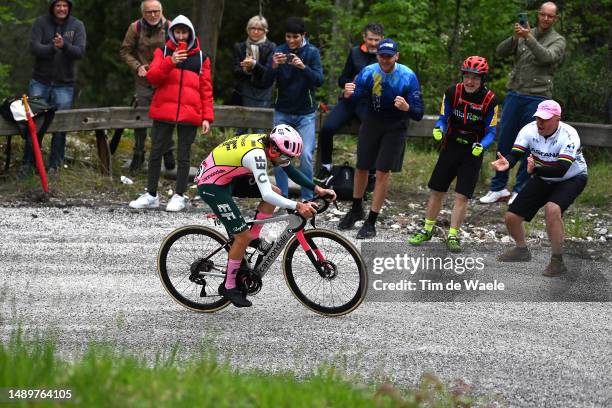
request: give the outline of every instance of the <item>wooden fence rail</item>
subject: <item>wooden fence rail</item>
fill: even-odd
[[[110,172],[110,155],[105,130],[130,128],[131,129],[152,127],[152,122],[148,117],[148,112],[146,108],[115,107],[105,107],[103,108],[79,109],[56,112],[55,119],[47,132],[62,131],[70,132],[81,131],[96,131],[96,136],[100,158],[106,171]],[[270,128],[273,121],[273,110],[266,108],[248,108],[236,106],[221,106],[215,106],[215,121],[213,126],[218,127]],[[612,125],[581,123],[569,123],[576,128],[580,136],[582,144],[586,146],[603,147],[612,147]],[[437,117],[426,115],[420,122],[410,121],[407,133],[409,137],[430,137]],[[18,134],[17,128],[11,123],[0,117],[0,136],[6,136]],[[342,129],[339,133],[348,134],[357,134],[359,124],[355,122]],[[319,129],[326,114],[321,113],[317,115],[317,129]]]

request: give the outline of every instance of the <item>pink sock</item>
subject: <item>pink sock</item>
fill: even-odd
[[[265,224],[253,224],[251,228],[251,233],[252,239],[254,239],[259,238],[260,234],[261,231],[264,225]],[[269,213],[257,212],[256,216],[255,217],[256,220],[264,220],[270,218],[273,214]]]
[[[228,259],[227,268],[225,287],[227,289],[232,289],[236,287],[236,274],[241,264],[241,260]]]

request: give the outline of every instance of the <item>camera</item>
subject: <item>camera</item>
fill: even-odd
[[[289,53],[287,54],[285,54],[286,60],[287,63],[291,63],[296,56],[295,54]]]
[[[526,28],[528,24],[528,17],[526,12],[520,12],[522,13],[518,13],[518,23],[524,28]]]

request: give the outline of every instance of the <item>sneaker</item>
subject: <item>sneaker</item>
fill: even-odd
[[[497,257],[497,260],[501,262],[527,262],[531,260],[531,255],[529,249],[526,247],[520,247],[516,246],[508,250],[502,254]]]
[[[326,168],[322,166],[317,173],[315,177],[316,181],[317,181],[326,186],[327,186],[329,181],[332,176],[330,171]]]
[[[456,236],[449,236],[446,241],[446,244],[449,251],[455,253],[461,252],[462,250],[459,238]]]
[[[188,201],[186,197],[176,194],[174,194],[168,202],[168,203],[166,207],[166,211],[171,212],[177,212],[182,210],[186,208]]]
[[[565,273],[567,273],[567,268],[563,262],[562,257],[556,256],[551,256],[550,262],[544,271],[542,275],[549,277],[555,277]]]
[[[514,190],[511,194],[510,198],[508,200],[508,205],[512,204],[513,202],[516,198],[518,194],[518,192],[514,192]]]
[[[163,156],[164,165],[165,169],[170,171],[174,169],[175,167],[175,161],[172,150],[171,150],[164,153]]]
[[[346,230],[350,229],[354,226],[356,222],[364,218],[364,213],[363,209],[356,211],[351,209],[340,221],[338,227],[341,230]]]
[[[227,289],[224,284],[221,284],[218,290],[219,294],[230,301],[234,306],[239,307],[248,307],[252,306],[252,302],[247,299],[245,295],[240,289],[236,287],[231,289]]]
[[[150,209],[159,207],[159,195],[153,196],[147,192],[142,195],[137,199],[129,203],[129,207],[136,209]]]
[[[421,245],[423,242],[428,241],[432,238],[433,234],[433,230],[429,232],[428,232],[424,229],[422,229],[419,231],[408,240],[408,244],[415,246]]]
[[[376,231],[375,224],[366,220],[358,232],[356,238],[359,239],[365,239],[372,238],[376,236]]]
[[[496,203],[494,202],[504,201],[510,198],[511,194],[507,189],[502,189],[504,190],[493,192],[495,191],[490,191],[484,196],[479,199],[480,203],[487,204]]]

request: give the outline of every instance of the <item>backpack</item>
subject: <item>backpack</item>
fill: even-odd
[[[342,165],[333,165],[331,172],[331,176],[326,179],[325,187],[333,189],[336,193],[339,200],[351,200],[353,196],[353,186],[355,169],[346,162]]]

